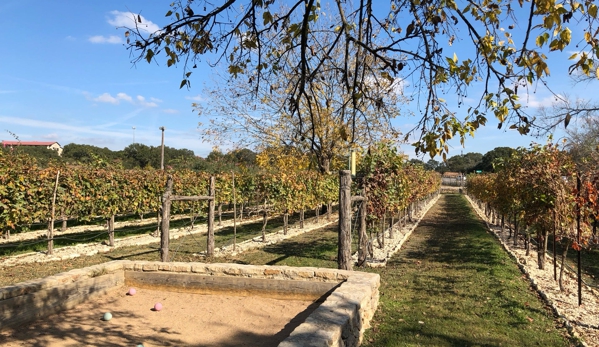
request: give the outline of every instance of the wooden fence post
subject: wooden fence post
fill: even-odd
[[[351,172],[348,170],[340,170],[340,180],[339,203],[338,252],[338,269],[347,270],[352,270],[351,247]]]
[[[207,257],[212,257],[214,254],[215,243],[214,238],[214,225],[215,203],[215,177],[211,175],[210,179],[209,194],[212,198],[209,202],[209,209],[207,225],[208,230],[207,231],[207,246],[206,251]]]
[[[161,261],[168,262],[169,256],[169,230],[171,198],[172,192],[173,181],[171,176],[168,176],[165,191],[162,197],[162,210],[161,233],[161,238],[160,249]]]

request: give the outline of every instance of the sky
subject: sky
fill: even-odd
[[[55,141],[64,146],[69,143],[86,144],[120,150],[134,142],[154,146],[160,146],[161,132],[158,127],[165,126],[165,145],[177,148],[186,148],[205,158],[214,146],[201,140],[198,128],[199,117],[190,104],[202,100],[202,91],[205,85],[212,83],[213,70],[206,64],[199,64],[191,79],[191,89],[178,89],[184,70],[179,67],[167,67],[163,61],[148,63],[143,61],[133,65],[131,55],[124,45],[124,30],[116,28],[132,25],[128,12],[139,13],[151,32],[168,23],[165,13],[169,10],[169,1],[104,0],[100,1],[63,1],[1,0],[0,5],[0,41],[3,47],[0,61],[0,140]],[[472,152],[484,153],[498,146],[528,146],[532,141],[544,143],[546,139],[519,135],[515,131],[497,130],[497,122],[488,117],[490,121],[462,146],[456,141],[452,141],[449,156]],[[568,52],[563,52],[563,59],[550,63],[552,87],[557,93],[568,92],[573,96],[591,97],[592,88],[572,85],[566,74]],[[549,106],[553,98],[548,91],[533,85],[530,90],[535,92],[521,98],[531,114],[540,106]],[[413,118],[406,117],[399,120],[398,127],[407,130],[417,121]],[[411,157],[415,157],[413,148],[406,144],[402,149]],[[466,101],[474,102],[477,94],[475,89]]]

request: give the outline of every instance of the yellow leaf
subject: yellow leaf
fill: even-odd
[[[458,61],[458,59],[456,53],[455,52],[453,56],[453,60],[456,64]]]

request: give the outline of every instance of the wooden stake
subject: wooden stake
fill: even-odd
[[[160,247],[161,261],[165,262],[169,262],[169,239],[170,241],[169,233],[170,211],[171,202],[170,199],[172,192],[173,183],[172,176],[169,175],[166,184],[165,191],[162,197],[162,210],[161,233],[161,242]]]
[[[209,200],[209,209],[207,225],[208,230],[207,233],[207,249],[206,247],[207,256],[210,257],[214,256],[215,241],[214,240],[214,226],[215,204],[215,177],[211,175],[210,179],[209,194],[213,199]]]
[[[51,218],[48,227],[48,236],[47,234],[48,240],[48,248],[47,255],[52,255],[53,253],[53,238],[55,214],[55,205],[58,185],[60,173],[60,169],[57,172],[54,189],[53,194],[51,209]]]
[[[108,220],[108,228],[109,242],[109,246],[114,247],[114,231],[115,215],[111,215],[111,216]]]

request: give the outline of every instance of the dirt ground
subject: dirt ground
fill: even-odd
[[[222,295],[205,295],[138,289],[134,296],[126,295],[128,288],[123,287],[114,290],[98,299],[82,304],[73,309],[52,316],[29,325],[22,326],[14,330],[0,332],[0,345],[5,347],[22,346],[30,346],[34,347],[51,346],[63,347],[70,346],[137,346],[141,344],[145,347],[166,346],[276,346],[290,334],[293,329],[303,322],[315,307],[311,301],[281,300],[255,296],[245,297]],[[111,312],[113,318],[108,321],[101,320],[105,312]],[[153,307],[159,301],[163,306],[162,311],[154,311]]]

